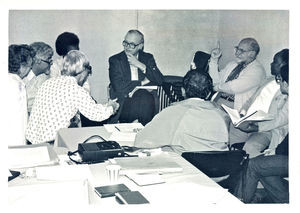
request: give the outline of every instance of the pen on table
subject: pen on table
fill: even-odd
[[[120,130],[117,126],[114,126],[119,132]]]

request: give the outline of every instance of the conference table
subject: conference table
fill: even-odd
[[[9,187],[14,189],[9,198],[12,204],[19,204],[18,199],[15,198],[19,188],[26,186],[28,190],[20,190],[25,198],[27,192],[32,188],[39,184],[48,190],[50,187],[55,194],[55,189],[61,189],[55,195],[60,201],[67,197],[65,203],[74,203],[74,201],[83,204],[106,206],[120,206],[114,197],[102,198],[96,194],[93,187],[96,187],[120,183],[124,184],[132,191],[139,191],[150,203],[150,205],[158,206],[162,205],[198,207],[201,204],[213,204],[240,205],[243,203],[239,200],[183,158],[179,154],[172,152],[162,152],[158,155],[164,155],[182,167],[182,171],[178,172],[169,172],[160,174],[161,179],[165,181],[163,183],[141,186],[138,185],[126,176],[121,174],[116,182],[112,183],[109,179],[106,170],[106,166],[112,162],[108,161],[100,163],[85,165],[67,165],[68,160],[66,156],[67,151],[73,151],[77,150],[78,143],[81,143],[93,135],[99,135],[107,141],[110,137],[111,133],[107,132],[103,126],[98,127],[68,128],[59,130],[53,147],[57,152],[63,165],[54,166],[54,168],[61,166],[64,168],[70,168],[71,173],[78,169],[74,176],[79,178],[71,178],[70,180],[62,178],[59,180],[38,180],[35,178],[29,178],[25,181],[24,178],[17,178],[9,182]],[[121,145],[133,146],[133,141],[116,141]],[[99,139],[94,139],[88,142],[99,142]],[[41,188],[35,191],[41,191]],[[140,160],[144,160],[141,156]]]

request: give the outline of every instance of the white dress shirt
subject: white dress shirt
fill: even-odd
[[[79,112],[89,119],[95,121],[101,121],[107,119],[113,114],[113,110],[112,106],[97,104],[95,102],[86,90],[82,87],[78,85],[76,79],[70,76],[62,76],[60,77],[48,79],[41,87],[38,92],[33,106],[26,131],[26,138],[33,144],[51,141],[55,139],[57,131],[62,128],[68,128],[70,124],[70,120]]]
[[[25,132],[27,124],[28,115],[27,110],[27,102],[25,85],[21,78],[18,75],[9,73],[8,76],[8,86],[7,90],[10,94],[5,97],[7,97],[5,101],[7,105],[8,104],[10,111],[5,113],[9,113],[9,119],[6,126],[7,131],[12,131],[8,134],[10,135],[8,142],[8,146],[21,145],[26,145]]]
[[[266,77],[265,71],[262,65],[256,60],[253,61],[244,68],[240,73],[238,78],[231,81],[225,82],[227,78],[235,67],[237,66],[237,62],[231,62],[226,65],[224,69],[218,71],[218,65],[214,59],[209,62],[209,73],[213,80],[214,88],[218,91],[227,93],[231,95],[235,95],[234,108],[239,111],[249,98],[255,93],[257,89],[264,81]]]

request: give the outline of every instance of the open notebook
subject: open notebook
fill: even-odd
[[[183,168],[175,162],[166,154],[162,153],[163,154],[145,157],[134,157],[120,158],[116,158],[114,159],[117,164],[121,166],[121,173],[124,174],[128,174],[133,173],[137,174],[158,173],[160,174],[165,173],[180,172],[184,169]]]

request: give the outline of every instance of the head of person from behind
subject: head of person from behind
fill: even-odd
[[[35,52],[31,46],[24,44],[19,45],[13,44],[9,46],[9,73],[16,74],[22,79],[27,76],[30,71],[32,67],[33,59],[35,55]]]
[[[68,52],[68,53],[64,58],[63,68],[62,73],[62,75],[69,76],[74,76],[77,81],[78,85],[82,86],[85,82],[87,80],[88,76],[92,74],[92,68],[89,63],[89,61],[86,56],[85,54],[78,50],[72,50]]]
[[[275,76],[276,81],[280,86],[280,90],[282,94],[289,95],[289,65],[288,63],[283,66],[282,66],[280,70],[280,74]]]
[[[57,37],[55,44],[56,51],[59,56],[66,56],[69,51],[74,50],[79,50],[79,42],[80,42],[78,37],[76,34],[69,32],[65,32],[61,34]]]
[[[259,54],[260,48],[258,43],[255,39],[251,38],[244,38],[239,42],[238,46],[235,46],[235,58],[237,63],[243,63],[248,64],[255,60],[258,54]]]
[[[192,70],[187,72],[183,79],[183,91],[182,91],[185,97],[185,99],[190,98],[198,98],[206,100],[208,100],[213,89],[213,85],[211,77],[207,73],[203,72],[200,72],[196,70]]]
[[[278,52],[274,55],[273,60],[270,66],[271,66],[271,73],[273,76],[280,75],[280,71],[283,66],[289,63],[289,49],[284,49]]]
[[[53,51],[52,47],[51,47],[47,44],[43,42],[35,42],[30,45],[34,50],[36,53],[36,54],[33,61],[32,70],[36,76],[37,76],[44,73],[44,74],[49,75],[50,73],[50,66],[52,65],[53,61],[52,62]]]
[[[143,50],[144,46],[144,36],[140,31],[136,30],[129,30],[126,35],[122,44],[124,48],[124,50],[126,54],[130,54],[136,56],[137,56],[138,52],[142,50]]]

